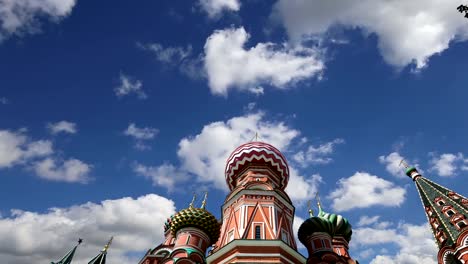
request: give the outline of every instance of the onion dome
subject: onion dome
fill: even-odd
[[[191,206],[190,207],[182,210],[174,215],[171,219],[170,228],[174,235],[181,229],[187,227],[192,227],[197,228],[204,232],[210,239],[211,243],[215,243],[218,239],[220,234],[220,225],[215,217],[209,212],[202,208],[195,208]]]
[[[314,233],[321,232],[329,234],[332,238],[335,234],[335,228],[336,226],[331,222],[324,218],[317,216],[313,216],[302,223],[298,231],[298,237],[299,239],[304,245],[307,244],[307,238]]]
[[[342,236],[345,240],[349,242],[351,238],[352,232],[352,227],[348,220],[340,215],[335,214],[327,213],[321,210],[320,209],[318,216],[319,217],[325,219],[333,225],[334,225],[335,229],[335,236]]]
[[[250,142],[240,146],[233,151],[227,160],[225,171],[225,176],[228,185],[231,191],[235,188],[237,178],[240,172],[244,171],[247,167],[258,165],[268,166],[279,178],[279,189],[285,190],[289,179],[289,168],[286,159],[278,149],[268,143],[260,142]]]

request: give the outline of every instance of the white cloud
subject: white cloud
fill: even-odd
[[[13,166],[17,164],[24,163],[33,159],[49,155],[53,153],[52,147],[52,143],[46,140],[32,141],[22,132],[14,132],[7,130],[0,130],[0,168]]]
[[[165,66],[174,67],[178,69],[181,73],[187,76],[192,79],[201,79],[205,77],[205,72],[203,68],[203,53],[197,56],[192,53],[192,47],[193,46],[189,45],[185,48],[180,46],[172,46],[165,47],[159,43],[146,43],[148,44],[137,43],[138,47],[153,54],[155,59],[159,62]]]
[[[293,156],[294,160],[304,167],[311,164],[327,164],[333,161],[333,160],[329,155],[333,154],[335,148],[337,144],[342,144],[346,141],[340,138],[337,138],[330,142],[324,143],[317,146],[310,145],[306,151],[300,151]]]
[[[250,37],[243,27],[235,29],[233,28],[215,31],[207,40],[205,44],[205,67],[211,92],[215,94],[227,96],[229,89],[235,89],[258,92],[250,89],[264,84],[283,89],[289,88],[297,82],[320,74],[324,68],[318,49],[298,47],[290,47],[286,45],[279,46],[272,43],[259,43],[254,47],[248,49],[244,47]]]
[[[78,237],[82,237],[85,241],[78,249],[73,262],[77,264],[85,264],[100,251],[110,236],[115,236],[113,243],[108,254],[108,262],[125,264],[136,263],[140,257],[129,259],[128,254],[137,251],[143,251],[162,242],[163,236],[163,226],[166,219],[175,212],[174,202],[158,195],[150,194],[133,199],[129,197],[113,200],[105,200],[98,204],[90,202],[66,208],[52,208],[43,213],[18,210],[12,210],[12,217],[0,218],[0,249],[0,258],[3,263],[15,264],[38,263],[49,263],[57,260],[75,245]]]
[[[190,179],[195,179],[196,182],[209,184],[220,190],[227,190],[227,186],[224,175],[224,171],[226,160],[231,152],[240,145],[250,141],[257,132],[260,136],[260,140],[272,144],[285,154],[293,139],[297,138],[300,132],[294,129],[289,127],[282,122],[265,120],[265,114],[261,112],[247,114],[243,116],[234,117],[225,122],[215,122],[205,125],[200,133],[194,136],[186,137],[179,142],[179,147],[177,153],[180,162],[180,166],[175,166],[171,164],[165,164],[158,166],[148,166],[137,164],[137,172],[152,179],[154,185],[172,187],[175,181],[182,182],[188,179],[188,175],[191,175]],[[320,175],[313,175],[309,177],[305,177],[300,175],[295,168],[290,166],[290,179],[289,184],[286,190],[292,199],[296,201],[300,201],[310,197],[310,193],[314,193],[321,180]],[[170,177],[172,174],[176,175],[175,180]]]
[[[396,186],[391,182],[365,172],[356,172],[354,175],[348,178],[343,178],[338,181],[338,188],[333,191],[329,196],[329,198],[333,199],[332,206],[337,212],[350,210],[354,208],[365,208],[377,205],[384,206],[399,206],[405,199],[406,190],[400,187]]]
[[[386,170],[392,175],[396,177],[403,178],[407,177],[406,176],[403,167],[401,167],[400,163],[404,158],[397,152],[393,152],[386,156],[383,155],[379,157],[380,164],[381,163],[386,165]]]
[[[154,138],[159,132],[159,130],[155,128],[149,127],[144,127],[140,128],[135,125],[134,123],[130,123],[126,130],[124,131],[124,135],[126,135],[132,137],[136,140],[134,147],[137,149],[142,150],[147,150],[152,148],[143,142],[149,140],[154,139]]]
[[[72,122],[68,122],[68,121],[63,120],[56,123],[49,123],[47,126],[51,134],[57,134],[62,132],[65,133],[75,134],[77,131],[76,124]]]
[[[40,32],[40,22],[44,17],[55,22],[69,15],[75,5],[76,0],[45,0],[41,1],[33,0],[2,0],[0,3],[0,41],[12,35],[22,35],[28,33],[35,33]]]
[[[364,216],[361,216],[358,223],[357,222],[357,226],[366,226],[374,224],[378,222],[380,217],[381,216],[373,216],[371,217],[366,215],[362,215]]]
[[[136,139],[141,140],[148,140],[152,139],[156,136],[159,131],[158,129],[150,127],[144,127],[140,128],[135,125],[134,123],[130,123],[126,130],[124,132],[125,135],[130,136]]]
[[[129,76],[126,75],[122,73],[120,73],[120,82],[119,86],[115,87],[114,90],[116,96],[121,97],[128,95],[133,93],[136,94],[139,99],[147,99],[148,96],[146,94],[142,88],[142,82],[138,80],[134,80]]]
[[[439,156],[437,156],[432,153],[433,157],[430,161],[431,166],[430,171],[436,171],[439,176],[444,177],[448,177],[456,175],[459,169],[465,170],[462,163],[466,162],[462,153],[453,154],[449,153],[442,154]]]
[[[171,164],[164,164],[160,166],[155,167],[147,166],[137,163],[136,163],[133,169],[137,173],[143,176],[152,180],[153,185],[167,188],[171,193],[173,190],[177,183],[185,182],[189,179],[189,175],[185,172],[180,170],[176,167]]]
[[[56,181],[86,183],[90,180],[88,175],[91,170],[92,166],[81,161],[73,158],[60,162],[52,158],[46,158],[46,159],[33,163],[33,168],[37,175],[42,178],[49,180]]]
[[[303,176],[299,175],[297,170],[290,166],[290,179],[287,187],[285,191],[286,191],[291,199],[297,202],[303,202],[308,199],[318,191],[319,184],[322,183],[322,178],[319,174],[315,174],[307,178]]]
[[[8,99],[4,97],[0,97],[0,104],[1,104],[5,105],[9,103],[9,100]]]
[[[297,247],[300,249],[305,249],[305,247],[299,240],[297,234],[298,236],[298,231],[300,227],[305,220],[305,219],[302,218],[296,215],[294,216],[293,225],[293,229],[295,241],[297,242]]]
[[[403,223],[392,229],[372,228],[368,227],[353,229],[353,242],[350,246],[362,249],[367,249],[372,246],[379,246],[383,244],[394,244],[398,247],[398,251],[393,255],[389,255],[385,253],[381,253],[373,258],[370,262],[372,264],[394,264],[392,263],[405,264],[436,263],[437,255],[437,250],[428,224],[418,225]]]
[[[374,33],[378,36],[378,47],[382,56],[387,63],[398,67],[402,67],[414,62],[417,68],[424,67],[430,57],[447,49],[451,41],[464,40],[468,39],[468,29],[466,25],[466,19],[456,13],[455,7],[460,3],[454,0],[443,1],[435,0],[398,1],[376,0],[354,0],[342,2],[323,0],[279,0],[275,7],[275,13],[284,24],[290,38],[294,41],[299,42],[311,36],[323,36],[326,31],[332,27],[338,25],[349,28],[360,28],[367,35]]]
[[[150,51],[155,56],[156,60],[162,63],[169,64],[179,64],[183,61],[188,58],[192,55],[192,48],[189,44],[186,48],[175,46],[177,47],[165,47],[159,43],[154,43],[144,44],[138,43],[137,45],[141,48],[145,50]]]
[[[239,11],[241,5],[240,0],[199,0],[198,3],[203,10],[207,13],[210,18],[214,18],[219,16],[223,11]]]

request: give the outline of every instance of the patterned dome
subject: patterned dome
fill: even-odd
[[[218,239],[220,234],[220,225],[215,217],[210,213],[204,209],[200,208],[189,207],[189,208],[184,209],[174,215],[171,219],[170,228],[174,235],[181,229],[187,227],[194,227],[199,229],[206,233],[210,239],[211,243],[215,243]]]
[[[318,216],[322,218],[326,219],[335,226],[335,236],[343,236],[345,240],[349,242],[351,238],[352,232],[352,227],[348,220],[340,215],[327,213],[323,211],[320,211]]]
[[[319,232],[323,232],[329,234],[332,238],[335,234],[335,225],[334,225],[329,221],[327,219],[316,216],[314,216],[304,221],[301,225],[298,231],[298,237],[299,239],[304,245],[307,244],[307,237],[308,237],[314,233]]]
[[[338,236],[342,236],[345,240],[349,242],[351,238],[352,233],[352,229],[351,225],[348,220],[340,215],[327,213],[325,212],[319,206],[319,212],[317,216],[314,216],[304,221],[304,222],[299,229],[298,233],[298,237],[301,242],[305,245],[306,238],[316,232],[323,232],[328,233],[331,237]]]
[[[236,178],[237,173],[242,171],[246,166],[254,164],[263,165],[267,165],[281,177],[281,180],[279,188],[284,190],[286,188],[289,178],[289,170],[287,162],[285,158],[280,151],[270,144],[262,142],[250,142],[240,146],[234,150],[227,160],[225,171],[225,175],[228,185],[231,190],[235,188]]]

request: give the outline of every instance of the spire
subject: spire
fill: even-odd
[[[191,203],[189,204],[189,208],[193,208],[194,207],[194,203],[196,199],[196,193],[194,193],[193,196]]]
[[[98,255],[91,260],[88,264],[105,264],[106,262],[106,258],[107,252],[112,242],[113,238],[113,235],[110,239]]]
[[[407,164],[402,161],[403,166],[406,168],[406,174],[414,180],[427,217],[437,244],[440,250],[446,246],[455,247],[459,237],[468,227],[468,219],[465,218],[468,216],[468,199],[422,176],[417,169]]]
[[[320,195],[319,197],[319,193],[317,190],[316,195],[316,200],[319,211],[318,215],[320,216],[323,212],[321,204]]]
[[[307,205],[308,207],[309,216],[310,218],[314,217],[314,212],[311,206],[311,202],[313,201],[309,200]]]
[[[75,247],[70,250],[66,255],[62,257],[62,259],[56,262],[51,262],[51,264],[69,264],[71,263],[74,256],[76,250],[78,246],[79,245],[81,244],[83,240],[80,238],[79,237],[78,243]]]
[[[208,192],[206,191],[205,190],[204,200],[203,198],[201,209],[205,209],[206,205]]]

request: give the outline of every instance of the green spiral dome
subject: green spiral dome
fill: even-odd
[[[174,235],[181,229],[187,227],[194,227],[199,229],[206,233],[210,239],[210,243],[214,243],[218,240],[220,233],[220,225],[216,218],[210,213],[204,209],[200,208],[189,207],[180,211],[171,217],[170,229]]]
[[[327,213],[321,210],[320,211],[318,217],[326,219],[328,222],[332,223],[335,227],[335,236],[342,236],[345,240],[349,242],[351,238],[352,232],[352,227],[348,220],[340,215],[335,214]]]
[[[301,243],[306,244],[307,242],[307,237],[308,237],[314,233],[321,232],[327,233],[328,234],[332,237],[333,237],[336,231],[335,229],[335,225],[331,222],[324,218],[318,216],[314,216],[304,221],[301,225],[298,231],[298,237],[301,242]]]

